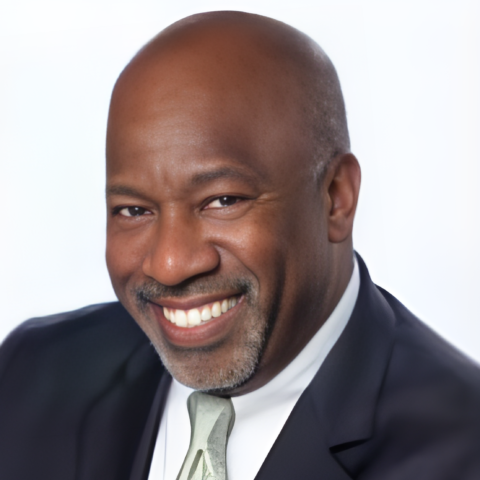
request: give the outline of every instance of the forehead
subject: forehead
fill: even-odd
[[[233,159],[238,162],[253,166],[260,170],[288,171],[294,158],[298,169],[300,159],[309,157],[309,148],[300,99],[301,93],[291,65],[274,58],[258,46],[253,39],[242,34],[226,36],[227,41],[220,43],[221,33],[215,31],[211,35],[196,37],[185,35],[178,41],[166,41],[158,48],[141,53],[121,76],[113,93],[107,135],[107,172],[109,176],[140,161],[155,164],[157,168],[184,168],[201,164],[208,159]]]

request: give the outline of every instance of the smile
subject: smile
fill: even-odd
[[[210,322],[212,319],[220,317],[221,315],[237,305],[238,301],[238,296],[233,296],[222,300],[203,305],[199,307],[188,310],[174,309],[163,307],[163,314],[167,320],[179,327],[188,328],[195,327]]]

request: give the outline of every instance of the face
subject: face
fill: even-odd
[[[245,393],[264,384],[289,363],[316,331],[325,312],[330,270],[325,209],[325,192],[313,179],[300,123],[293,105],[279,104],[271,86],[263,90],[258,83],[246,88],[248,80],[222,78],[216,83],[197,64],[192,60],[188,71],[179,66],[169,79],[161,79],[151,64],[120,81],[112,100],[107,139],[107,202],[108,206],[107,263],[114,288],[120,300],[146,333],[168,369],[181,382],[196,389]]]

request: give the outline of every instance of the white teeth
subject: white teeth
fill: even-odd
[[[214,317],[218,317],[220,316],[222,312],[221,310],[221,306],[219,302],[215,302],[212,307],[212,316]]]
[[[192,309],[188,311],[177,309],[175,310],[164,307],[163,312],[166,319],[180,327],[193,327],[209,321],[213,318],[217,318],[235,306],[238,302],[237,297],[230,297],[230,298],[215,302],[211,306],[205,305],[203,307]]]
[[[193,309],[188,311],[187,317],[188,323],[189,326],[193,326],[200,325],[201,321],[201,318],[200,313],[198,309]]]
[[[187,316],[184,310],[176,310],[175,315],[175,323],[178,325],[176,326],[185,327],[187,326]]]
[[[224,313],[229,310],[229,301],[230,300],[226,299],[222,301],[221,306],[221,312]]]
[[[210,320],[212,317],[211,311],[209,307],[207,306],[203,308],[201,315],[201,320],[206,321]]]

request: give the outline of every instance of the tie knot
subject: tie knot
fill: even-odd
[[[190,446],[177,480],[227,480],[226,459],[226,445],[235,420],[235,415],[233,405],[230,399],[218,397],[200,392],[194,392],[189,396],[187,404],[191,423],[191,433]]]

